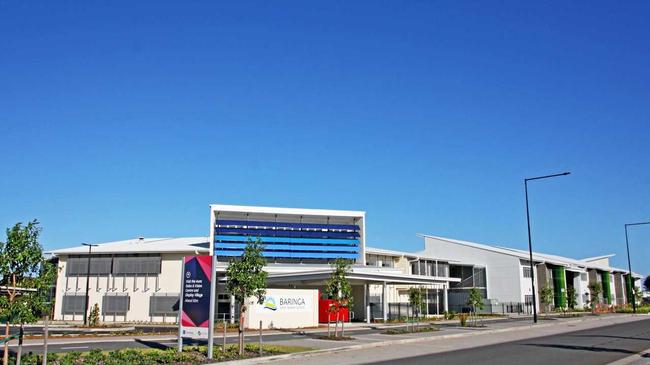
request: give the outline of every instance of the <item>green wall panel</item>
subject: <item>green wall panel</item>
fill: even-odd
[[[560,266],[554,266],[552,270],[553,270],[553,279],[554,299],[554,303],[556,308],[565,308],[567,304],[566,289],[566,275],[565,268]]]
[[[603,296],[605,303],[610,304],[612,304],[611,281],[611,276],[609,272],[603,272],[602,274],[602,278]]]
[[[625,275],[626,288],[627,300],[627,304],[631,304],[632,302],[632,298],[634,297],[632,280],[630,275]]]

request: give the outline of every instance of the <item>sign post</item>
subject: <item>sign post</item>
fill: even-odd
[[[210,320],[214,314],[213,306],[214,302],[213,289],[215,281],[213,278],[214,268],[213,264],[214,256],[185,256],[183,261],[181,298],[179,309],[181,314],[180,318],[179,339],[179,351],[182,350],[182,342],[183,338],[201,339],[210,339],[209,333],[212,328]]]
[[[216,254],[214,254],[210,257],[211,259],[211,273],[213,274],[210,287],[209,315],[208,334],[208,353],[207,355],[208,359],[213,359],[214,337],[214,328],[215,312],[216,290],[217,283],[216,270]]]

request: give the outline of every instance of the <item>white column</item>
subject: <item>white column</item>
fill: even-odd
[[[382,299],[383,313],[383,317],[385,324],[388,320],[388,298],[387,283],[383,281],[382,290]]]
[[[365,284],[364,286],[365,294],[365,301],[366,319],[366,323],[370,324],[371,319],[371,315],[370,298],[370,291],[369,284]]]

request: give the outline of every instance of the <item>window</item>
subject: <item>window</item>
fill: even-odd
[[[483,288],[486,287],[486,272],[485,268],[476,268],[476,266],[473,270],[474,284],[475,287],[479,287]]]
[[[64,295],[62,302],[62,314],[85,314],[85,305],[86,299],[85,295]]]
[[[411,274],[414,275],[419,275],[419,265],[417,261],[411,263]]]
[[[153,256],[143,255],[141,256],[135,255],[133,256],[129,256],[115,257],[113,265],[113,274],[120,275],[133,275],[160,274],[161,262],[161,256]]]
[[[176,315],[179,309],[180,294],[155,294],[150,297],[149,315],[151,316]]]
[[[444,263],[438,262],[437,276],[442,277],[448,277],[449,275],[449,265],[446,263]]]
[[[91,255],[90,260],[90,275],[106,275],[111,273],[112,263],[112,257],[105,255]],[[66,276],[86,275],[88,272],[88,256],[70,256],[66,261]]]
[[[523,277],[526,278],[531,278],[531,268],[529,267],[523,267]]]
[[[104,295],[102,302],[102,314],[107,315],[126,315],[129,309],[130,305],[130,297],[127,295]]]
[[[525,295],[524,300],[526,304],[532,304],[533,300],[533,296],[531,295]]]

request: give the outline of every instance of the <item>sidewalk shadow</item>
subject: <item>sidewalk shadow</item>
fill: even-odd
[[[527,346],[532,346],[549,348],[553,348],[571,350],[581,351],[600,352],[612,352],[628,354],[635,354],[638,352],[622,349],[610,348],[590,346],[568,345],[556,344],[523,344]]]
[[[139,339],[135,339],[135,342],[142,344],[150,348],[162,350],[166,350],[167,349],[171,347],[158,342],[152,341],[148,341]]]

